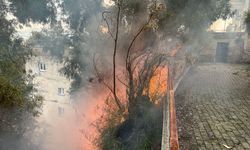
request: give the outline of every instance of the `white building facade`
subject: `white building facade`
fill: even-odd
[[[40,126],[39,132],[43,133],[42,143],[47,143],[42,145],[41,150],[53,150],[57,149],[66,150],[78,150],[77,144],[73,144],[72,140],[71,129],[75,124],[76,118],[76,114],[70,96],[70,89],[71,81],[64,76],[59,73],[59,71],[64,65],[58,60],[50,56],[50,54],[44,52],[42,47],[36,46],[38,47],[33,48],[33,53],[36,55],[30,59],[26,64],[26,70],[30,72],[31,71],[33,75],[35,75],[33,82],[37,90],[37,94],[41,95],[44,98],[41,115],[37,119]],[[41,138],[40,141],[36,141],[41,144]]]
[[[52,121],[57,118],[64,115],[65,109],[66,108],[71,106],[70,93],[69,93],[71,81],[59,73],[59,71],[63,66],[63,64],[59,62],[59,60],[52,58],[49,54],[44,52],[42,48],[43,47],[36,47],[32,49],[35,55],[35,56],[30,59],[26,64],[26,70],[28,71],[32,71],[32,74],[36,76],[35,77],[33,81],[35,86],[37,89],[37,94],[41,95],[44,99],[44,103],[42,115],[46,120],[51,121]]]

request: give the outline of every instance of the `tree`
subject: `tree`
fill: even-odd
[[[161,25],[164,26],[166,30],[170,29],[169,33],[170,32],[173,31],[177,32],[178,28],[182,25],[187,29],[188,29],[191,34],[198,34],[199,32],[203,32],[215,21],[220,18],[225,19],[226,19],[234,14],[231,10],[231,5],[229,0],[221,0],[217,1],[213,0],[204,1],[194,0],[165,0],[166,6],[167,8],[166,13],[163,17],[163,19]]]
[[[204,32],[211,23],[219,18],[224,19],[231,16],[229,0],[221,0],[217,1],[213,0],[204,1],[194,0],[166,0],[161,2],[148,0],[144,1],[136,0],[114,0],[114,5],[108,8],[102,7],[100,0],[96,0],[92,1],[88,0],[83,1],[79,0],[65,0],[58,6],[61,7],[64,15],[69,17],[64,20],[68,23],[70,31],[66,34],[61,34],[46,33],[44,37],[46,43],[52,42],[47,49],[63,49],[68,48],[70,56],[65,59],[65,65],[62,71],[68,78],[74,79],[72,86],[76,90],[84,85],[83,75],[86,76],[86,72],[91,54],[97,52],[101,53],[104,61],[100,64],[112,64],[112,69],[108,68],[106,73],[100,72],[100,66],[95,66],[96,76],[96,81],[105,85],[113,94],[113,98],[111,98],[119,109],[118,119],[110,117],[107,120],[111,122],[115,120],[115,123],[103,130],[103,137],[112,137],[114,142],[118,142],[118,145],[112,143],[105,149],[117,149],[113,145],[120,146],[124,146],[131,149],[135,149],[128,140],[128,136],[132,136],[131,140],[141,136],[140,132],[146,135],[143,139],[141,143],[137,143],[138,148],[146,142],[153,142],[148,137],[152,136],[152,131],[148,131],[146,127],[146,122],[148,115],[151,120],[154,118],[148,114],[145,119],[142,114],[147,113],[147,109],[154,108],[155,105],[149,95],[149,91],[150,81],[155,74],[157,69],[166,63],[168,55],[156,48],[162,39],[173,38],[178,39],[179,44],[185,48],[185,44],[192,45],[197,38]],[[122,85],[126,87],[126,99],[124,103],[121,103],[122,99],[119,95],[117,85]],[[102,26],[110,35],[109,37],[104,33],[100,36],[98,31],[94,32],[94,28],[91,28],[92,22],[98,23],[97,31]],[[122,131],[130,126],[129,135],[123,136]],[[125,121],[121,123],[117,121],[120,116],[125,117]],[[66,38],[67,44],[54,44],[54,42],[63,43]],[[105,142],[101,142],[101,146],[106,146],[105,139],[101,139]],[[53,18],[46,14],[50,13],[45,13],[45,18]],[[113,49],[106,45],[110,44],[113,45]],[[26,0],[25,2],[29,3],[33,6],[32,2]],[[102,48],[104,52],[95,51]],[[112,54],[112,62],[110,62],[111,56],[105,54]],[[90,40],[95,41],[94,47]],[[94,79],[92,77],[89,80],[91,83]],[[101,40],[107,42],[101,44]],[[22,8],[20,6],[12,8]],[[106,39],[102,39],[103,34]],[[110,43],[107,39],[112,39]],[[95,17],[97,22],[93,21]],[[148,145],[147,148],[153,148]],[[101,13],[103,17],[100,19]],[[102,47],[98,47],[99,43]],[[112,79],[108,78],[112,75]],[[169,51],[173,48],[168,48]],[[135,132],[130,130],[135,129]],[[26,13],[25,16],[30,13]]]
[[[51,0],[9,0],[10,4],[10,10],[13,14],[13,15],[17,17],[19,22],[23,23],[27,23],[30,21],[46,23],[49,22],[55,22],[56,18],[56,13],[57,9],[54,4]]]
[[[195,35],[199,38],[200,31],[204,31],[214,21],[219,18],[225,19],[231,15],[229,0],[224,0],[216,1],[212,0],[206,1],[190,0],[186,1],[180,0],[165,0],[165,4],[163,1],[157,3],[157,9],[163,9],[165,10],[158,14],[157,19],[152,25],[161,32],[168,36],[172,35],[176,36],[180,35],[185,36],[183,39],[191,39],[190,36]],[[92,18],[97,18],[105,9],[102,5],[100,0],[88,1],[90,0],[81,1],[63,0],[58,7],[61,7],[64,15],[69,16],[64,19],[69,25],[70,33],[64,35],[70,40],[70,44],[72,57],[67,59],[66,60],[64,69],[62,70],[68,77],[76,80],[73,85],[75,90],[84,84],[81,75],[86,69],[83,64],[81,60],[82,55],[90,55],[91,48],[82,43],[88,43],[88,39],[90,36],[86,35],[86,30]],[[136,29],[138,23],[145,20],[144,14],[149,3],[146,1],[142,3],[140,0],[124,0],[122,6],[122,14],[118,21],[122,24],[127,23],[128,25],[126,28]],[[25,3],[29,4],[31,9],[39,5],[46,13],[41,13],[43,16],[38,17],[28,16],[29,13],[22,13],[28,15],[22,15],[41,20],[47,20],[43,18],[54,18],[56,8],[55,10],[53,3],[51,1],[35,2],[26,0]],[[16,1],[11,8],[22,8],[20,4],[15,5]],[[184,32],[180,33],[180,28],[184,26]],[[113,6],[109,11],[114,11]],[[72,74],[67,72],[74,72]],[[54,48],[57,49],[55,44]],[[136,19],[137,23],[134,23]],[[115,20],[112,21],[114,24]],[[92,35],[91,38],[95,36]]]
[[[155,40],[151,40],[150,44],[150,48],[156,48],[157,41],[162,39],[157,38],[159,31],[165,32],[165,37],[177,36],[184,33],[179,33],[180,27],[182,27],[184,32],[189,31],[188,36],[199,36],[199,32],[203,33],[212,22],[219,18],[225,18],[231,15],[229,1],[213,1],[205,2],[191,1],[187,2],[181,1],[167,1],[166,9],[164,5],[156,2],[144,1],[143,3],[139,1],[126,1],[115,1],[114,11],[111,11],[111,17],[113,12],[117,19],[114,24],[113,19],[109,22],[105,19],[110,35],[114,40],[114,53],[117,49],[115,48],[118,47],[126,54],[121,56],[120,60],[125,60],[125,66],[119,66],[119,70],[125,70],[126,75],[122,77],[123,81],[119,80],[115,70],[113,73],[113,81],[117,80],[126,86],[127,100],[125,105],[129,112],[122,123],[117,122],[113,124],[113,120],[117,120],[117,115],[115,112],[114,116],[108,117],[106,122],[109,126],[102,130],[100,146],[104,149],[158,149],[151,146],[158,142],[148,138],[148,136],[153,136],[152,131],[147,131],[146,127],[152,119],[147,120],[146,112],[154,106],[148,92],[147,92],[150,86],[150,82],[156,71],[158,69],[166,62],[168,55],[155,49],[151,51],[147,51],[148,45],[146,44],[148,38],[155,37]],[[125,40],[122,46],[117,46],[117,39],[121,40]],[[132,27],[128,31],[122,29],[123,33],[117,29],[129,28],[128,26]],[[197,10],[197,14],[190,13],[193,10]],[[205,6],[210,6],[208,7],[213,10],[204,9]],[[114,71],[116,66],[115,61],[113,61]],[[113,89],[114,99],[116,99],[116,94]],[[135,139],[139,139],[140,142],[134,142]],[[150,107],[146,107],[147,104],[151,105]],[[215,10],[218,8],[224,8],[219,10]],[[147,141],[151,144],[147,146]],[[115,81],[112,86],[115,87]],[[146,147],[140,147],[146,144]],[[198,7],[194,3],[198,3]],[[119,37],[112,35],[117,35],[118,33]],[[144,107],[148,108],[144,111]],[[160,118],[157,122],[161,122]],[[122,14],[120,14],[120,9],[121,9]],[[116,54],[112,56],[115,58]],[[113,24],[113,30],[111,24]],[[120,18],[125,18],[124,20]]]
[[[247,12],[246,12],[245,16],[245,20],[246,28],[249,35],[250,32],[250,11],[249,11]]]
[[[93,34],[90,36],[86,28],[87,28],[89,22],[96,16],[101,12],[101,0],[73,0],[75,1],[69,0],[63,0],[60,6],[63,11],[63,15],[68,16],[65,20],[69,26],[68,32],[64,32],[62,28],[64,28],[60,24],[55,25],[50,31],[45,31],[42,36],[43,40],[42,41],[43,45],[45,45],[44,49],[51,50],[52,55],[59,57],[59,59],[63,60],[64,66],[61,70],[61,73],[65,75],[68,78],[72,79],[71,89],[71,93],[75,92],[86,84],[88,78],[83,78],[89,73],[85,70],[88,67],[89,63],[92,59],[90,58],[92,49],[88,42],[97,40]],[[65,51],[69,54],[64,57],[62,57]],[[56,55],[52,54],[55,54],[55,50],[58,50]],[[56,42],[59,45],[55,45]],[[47,46],[49,42],[49,47]]]
[[[27,146],[32,144],[29,140],[24,138],[24,136],[28,130],[32,130],[34,123],[34,116],[39,115],[42,102],[42,97],[36,94],[36,91],[32,83],[33,76],[31,72],[26,72],[25,67],[26,62],[32,54],[30,48],[26,46],[21,38],[16,36],[16,32],[15,27],[18,23],[14,20],[7,20],[6,17],[8,10],[7,4],[2,1],[0,1],[0,64],[0,149],[27,149]]]

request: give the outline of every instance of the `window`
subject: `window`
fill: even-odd
[[[64,88],[58,88],[58,95],[59,95],[63,96],[64,94]]]
[[[46,67],[45,63],[39,63],[38,66],[40,71],[46,71]]]

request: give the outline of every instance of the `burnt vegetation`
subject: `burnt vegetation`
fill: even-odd
[[[168,65],[168,59],[171,55],[156,48],[157,42],[161,40],[162,36],[167,36],[176,35],[180,40],[180,44],[184,46],[188,41],[183,39],[190,36],[195,37],[199,36],[196,32],[202,32],[213,21],[219,18],[226,18],[231,15],[230,7],[226,1],[220,3],[221,5],[216,7],[223,7],[224,9],[219,12],[214,10],[215,3],[211,2],[200,2],[196,10],[198,11],[193,18],[194,20],[191,19],[191,12],[195,6],[194,6],[192,1],[167,1],[166,3],[150,2],[142,4],[138,1],[121,1],[116,2],[116,6],[119,12],[115,15],[118,22],[119,22],[121,7],[123,10],[123,15],[130,19],[127,20],[131,26],[131,32],[118,33],[119,29],[116,26],[116,30],[112,30],[109,23],[105,17],[105,22],[109,30],[109,33],[112,38],[112,31],[121,36],[122,41],[124,37],[129,38],[131,42],[122,42],[124,43],[121,48],[125,53],[125,66],[119,66],[124,68],[126,75],[123,77],[126,88],[126,101],[121,111],[121,106],[118,105],[118,111],[112,112],[116,114],[107,117],[106,120],[108,126],[101,128],[101,133],[99,146],[103,149],[131,149],[135,150],[144,149],[154,149],[156,150],[161,148],[162,118],[162,108],[158,105],[156,105],[156,97],[151,97],[149,92],[150,86],[150,82],[158,69],[167,65]],[[204,10],[204,5],[214,8],[210,10],[211,16],[198,16],[203,11],[208,12],[208,10]],[[114,95],[115,101],[119,100],[115,91],[110,90]],[[117,43],[117,35],[114,40],[115,42],[115,46],[114,51],[116,51]],[[113,75],[113,80],[117,80],[116,75],[114,70]],[[161,95],[160,100],[160,106],[163,99],[165,95]],[[174,47],[168,51],[178,49],[178,46]],[[183,26],[183,31],[178,30]],[[143,13],[144,19],[140,19]],[[117,87],[115,81],[113,87]],[[126,110],[124,114],[119,114],[120,112],[124,112]],[[113,114],[109,110],[108,114]],[[118,121],[124,119],[121,123]],[[187,28],[190,32],[186,32]],[[163,35],[160,34],[164,31]],[[125,27],[119,27],[124,29]]]
[[[110,94],[107,98],[102,98],[105,103],[103,116],[95,122],[100,135],[93,143],[103,150],[159,150],[161,146],[162,122],[162,101],[165,97],[167,80],[163,80],[167,75],[163,68],[171,65],[170,60],[175,60],[177,55],[193,56],[185,51],[188,46],[195,50],[201,48],[204,40],[203,36],[206,30],[212,22],[220,18],[225,19],[233,15],[230,9],[229,0],[164,0],[158,1],[144,0],[113,0],[114,4],[108,7],[104,7],[101,0],[57,0],[51,1],[35,0],[10,0],[9,6],[4,0],[0,0],[0,70],[0,135],[8,134],[22,137],[27,128],[26,124],[33,120],[33,116],[38,116],[42,98],[35,93],[35,89],[31,83],[33,76],[24,71],[25,63],[32,55],[29,46],[42,45],[46,51],[63,62],[64,66],[61,70],[62,74],[73,81],[70,93],[75,94],[80,88],[95,84],[100,85],[109,90]],[[45,29],[38,33],[33,33],[32,37],[24,44],[21,38],[16,36],[15,27],[21,23],[24,25],[31,21],[48,24],[50,29]],[[8,12],[17,17],[13,20],[7,20],[6,16]],[[29,149],[30,143],[23,149]],[[60,7],[61,13],[57,14]],[[57,19],[58,14],[62,19]],[[2,141],[0,136],[0,146]]]

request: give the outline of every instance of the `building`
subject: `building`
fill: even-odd
[[[203,50],[202,51],[200,55],[199,61],[204,62],[223,62],[236,63],[247,62],[249,58],[248,53],[250,52],[249,47],[248,33],[246,31],[245,22],[244,24],[245,14],[249,8],[249,0],[231,0],[231,2],[232,10],[235,11],[235,15],[232,17],[226,20],[219,19],[212,24],[208,30],[209,35],[207,38],[207,44]]]
[[[75,110],[73,107],[71,100],[70,93],[69,93],[71,81],[59,73],[59,70],[62,68],[63,64],[56,59],[51,57],[49,53],[44,52],[42,47],[38,46],[33,48],[33,52],[35,56],[30,59],[26,64],[26,70],[30,72],[36,76],[33,81],[37,90],[37,94],[43,96],[44,100],[41,114],[38,118],[39,128],[39,132],[42,134],[37,137],[41,138],[36,141],[41,144],[41,145],[41,149],[45,150],[64,149],[70,149],[74,150],[76,149],[72,143],[72,138],[68,133],[75,122],[76,118]],[[42,145],[41,143],[47,143]]]
[[[30,59],[26,64],[26,70],[28,71],[32,71],[32,74],[36,75],[33,81],[37,90],[37,94],[41,95],[44,99],[44,103],[42,116],[48,121],[52,121],[57,118],[64,115],[65,109],[70,106],[71,101],[70,100],[70,93],[69,93],[71,81],[59,73],[59,70],[62,68],[63,64],[59,62],[59,60],[52,58],[49,54],[44,52],[42,47],[36,46],[37,47],[33,48],[33,52],[35,56]]]

